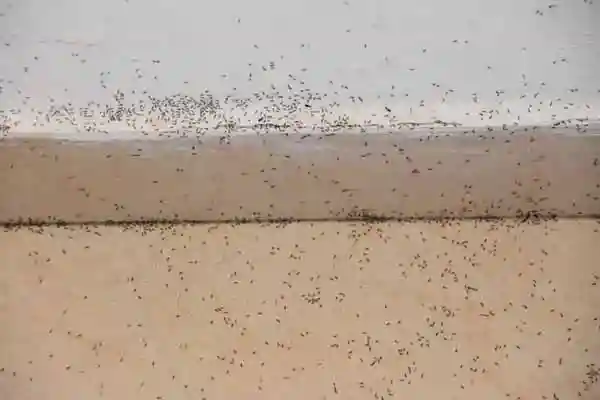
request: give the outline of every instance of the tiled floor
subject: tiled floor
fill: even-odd
[[[600,399],[600,221],[588,220],[517,222],[512,221],[428,223],[299,223],[280,225],[87,226],[7,229],[0,231],[0,398],[5,400],[48,399],[405,399]]]

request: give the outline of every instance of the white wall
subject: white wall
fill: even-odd
[[[592,0],[255,0],[178,0],[0,0],[0,121],[10,133],[75,133],[79,138],[99,136],[93,132],[168,131],[179,128],[178,135],[209,132],[228,121],[236,132],[263,121],[309,129],[356,124],[368,130],[399,128],[405,122],[443,121],[465,125],[542,124],[569,118],[600,119],[600,3]],[[114,94],[123,93],[121,122],[112,121],[102,110],[120,107]],[[152,96],[161,110],[150,110]]]

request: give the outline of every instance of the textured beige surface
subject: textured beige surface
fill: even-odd
[[[85,399],[361,399],[600,399],[600,224],[593,220],[495,222],[403,223],[299,223],[283,225],[108,226],[22,228],[0,231],[0,398],[4,400]]]
[[[217,221],[239,219],[346,219],[366,214],[394,218],[512,216],[530,212],[563,216],[600,215],[600,125],[580,130],[545,127],[527,133],[527,127],[512,131],[502,129],[467,132],[445,128],[435,131],[405,132],[401,134],[301,134],[243,135],[165,140],[85,142],[33,139],[0,141],[0,222],[25,220],[78,222],[160,220]]]

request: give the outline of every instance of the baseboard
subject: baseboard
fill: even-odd
[[[66,140],[50,136],[6,137],[0,140],[0,222],[18,223],[174,220],[199,221],[292,219],[341,219],[362,217],[395,218],[479,217],[509,217],[530,214],[566,217],[600,214],[600,126],[583,128],[548,127],[509,129],[505,127],[469,129],[447,128],[390,133],[287,134],[281,133],[255,135],[249,134],[156,140]]]

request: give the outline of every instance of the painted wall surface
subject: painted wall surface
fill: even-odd
[[[119,135],[197,135],[209,132],[280,131],[393,130],[423,124],[471,126],[558,123],[566,119],[600,120],[600,2],[589,0],[302,0],[224,0],[220,1],[172,0],[1,0],[0,5],[0,125],[2,134],[36,133],[71,134],[80,139]]]

